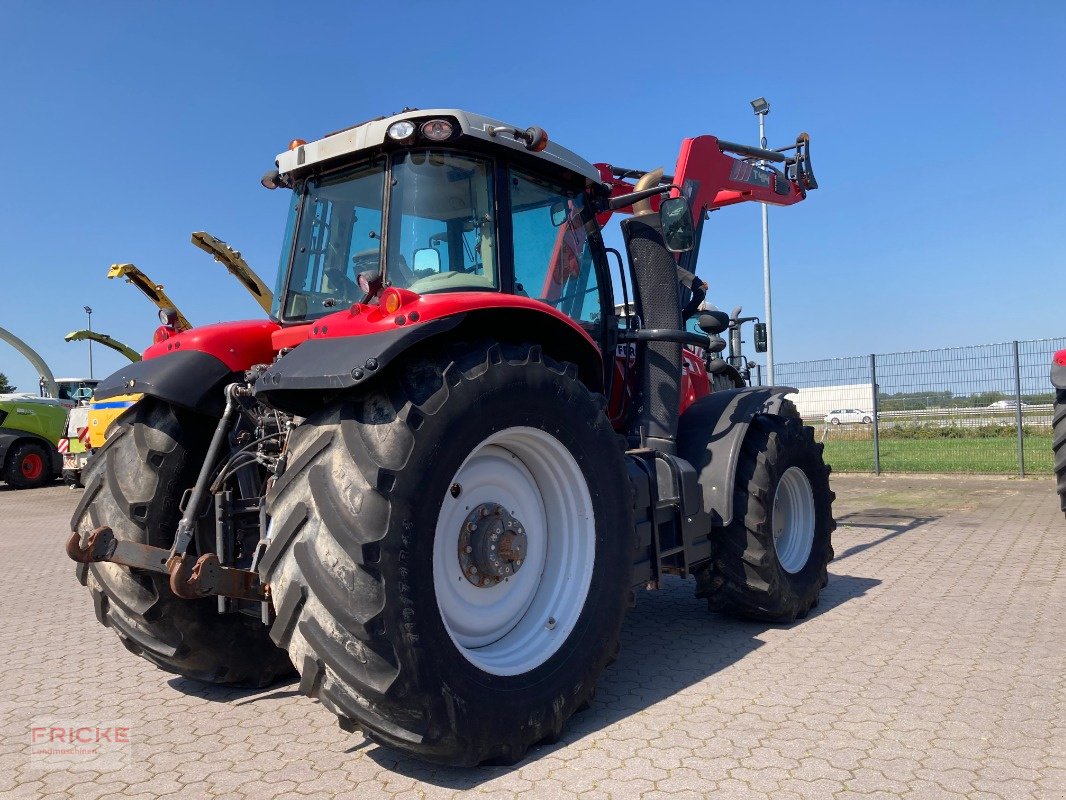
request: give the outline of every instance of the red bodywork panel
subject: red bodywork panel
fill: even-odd
[[[1055,353],[1054,360],[1055,363],[1061,366],[1066,367],[1066,350],[1061,350]]]
[[[245,370],[256,364],[268,364],[273,361],[275,353],[270,336],[279,329],[278,323],[268,320],[252,320],[216,324],[194,328],[174,334],[148,348],[143,354],[144,360],[184,350],[200,351],[215,356],[235,372]]]
[[[401,306],[393,313],[387,314],[382,305],[355,304],[341,311],[322,317],[310,324],[292,328],[280,329],[274,336],[274,347],[291,347],[306,339],[329,338],[372,334],[401,325],[418,324],[465,312],[493,309],[525,309],[548,315],[567,325],[598,351],[599,345],[583,328],[557,309],[535,299],[502,293],[478,291],[441,293],[421,295],[401,289],[388,289],[401,297]]]

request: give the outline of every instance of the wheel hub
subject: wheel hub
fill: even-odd
[[[528,540],[523,525],[501,505],[494,503],[483,503],[471,511],[464,520],[458,540],[458,559],[461,571],[468,582],[479,588],[492,587],[509,578],[521,568],[526,555]]]

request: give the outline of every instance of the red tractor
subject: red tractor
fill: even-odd
[[[1066,513],[1066,350],[1061,350],[1056,353],[1053,360],[1051,371],[1051,381],[1056,393],[1053,416],[1053,438],[1052,445],[1054,457],[1054,466],[1061,509]]]
[[[815,606],[831,557],[832,495],[821,450],[780,387],[742,387],[712,392],[708,370],[730,321],[726,314],[698,312],[706,286],[693,275],[707,212],[748,200],[790,206],[815,187],[806,134],[782,150],[757,149],[705,136],[684,140],[673,175],[591,164],[552,142],[541,128],[518,128],[459,110],[430,110],[375,119],[309,143],[295,139],[262,183],[293,192],[271,319],[192,328],[160,341],[99,385],[96,398],[137,392],[144,396],[119,422],[88,473],[67,549],[102,621],[133,651],[168,671],[216,683],[266,685],[296,667],[302,690],[338,716],[342,727],[423,759],[455,764],[518,760],[531,744],[559,737],[570,715],[590,702],[598,676],[617,653],[620,627],[636,587],[657,588],[665,576],[691,576],[712,610],[773,622],[792,622]],[[618,212],[629,263],[604,245],[600,228]]]

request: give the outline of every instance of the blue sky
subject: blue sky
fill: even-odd
[[[258,307],[221,268],[188,242],[191,231],[206,229],[237,247],[272,286],[287,204],[283,193],[263,190],[258,179],[292,137],[308,138],[404,107],[456,106],[548,130],[553,139],[590,159],[639,167],[672,166],[682,137],[706,133],[755,144],[758,129],[748,101],[763,94],[772,102],[767,135],[772,146],[788,144],[800,130],[810,131],[819,190],[797,207],[770,210],[776,358],[783,361],[1062,335],[1066,327],[1066,201],[1061,166],[1066,154],[1066,6],[1060,2],[934,4],[914,2],[767,3],[744,5],[711,2],[542,4],[441,2],[347,3],[9,3],[4,9],[4,99],[0,138],[3,168],[0,324],[31,342],[59,374],[86,374],[86,346],[62,342],[62,334],[84,325],[84,304],[94,307],[93,326],[142,349],[156,324],[153,308],[132,288],[104,279],[110,263],[133,261],[163,285],[194,323],[258,316]],[[698,265],[718,306],[762,313],[762,269],[759,207],[748,203],[711,216]],[[24,389],[34,389],[37,375],[15,351],[0,343],[0,369]],[[121,366],[122,357],[95,347],[97,377]]]

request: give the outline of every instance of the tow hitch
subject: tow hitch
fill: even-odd
[[[95,529],[89,534],[86,544],[82,547],[80,533],[73,532],[66,546],[67,556],[79,563],[111,563],[169,575],[171,588],[175,595],[184,599],[198,599],[210,596],[221,596],[260,602],[269,601],[269,590],[261,584],[257,572],[222,566],[216,554],[208,553],[201,556],[193,563],[183,554],[174,554],[169,550],[116,538],[109,527],[104,526]]]
[[[66,544],[66,554],[78,563],[111,563],[169,575],[171,589],[176,596],[189,600],[215,596],[268,603],[269,589],[262,585],[257,572],[222,565],[216,553],[204,553],[193,564],[186,551],[193,538],[196,517],[206,495],[212,467],[217,459],[237,409],[237,395],[248,390],[239,384],[230,384],[226,390],[227,403],[224,413],[217,426],[197,480],[176,531],[173,547],[166,549],[116,538],[111,528],[106,526],[97,527],[89,533],[85,545],[81,546],[81,535],[75,530]]]

